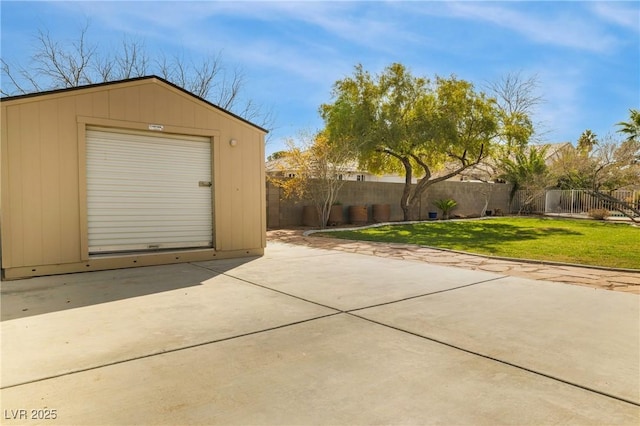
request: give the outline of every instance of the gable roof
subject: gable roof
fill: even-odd
[[[138,77],[92,84],[51,90],[24,94],[13,96],[1,97],[0,102],[17,100],[56,94],[109,86],[132,82],[148,80],[152,81],[155,80],[160,83],[167,85],[203,103],[233,117],[262,131],[268,134],[267,130],[251,122],[244,118],[206,100],[163,78],[153,75]]]

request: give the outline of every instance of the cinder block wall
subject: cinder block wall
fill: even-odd
[[[434,201],[445,198],[452,198],[458,203],[457,207],[452,211],[451,215],[461,215],[469,217],[479,216],[487,199],[488,201],[487,209],[494,211],[498,208],[505,213],[509,213],[509,194],[511,190],[511,184],[494,184],[478,182],[467,182],[445,181],[432,185],[424,196],[421,205],[421,218],[428,218],[428,211],[438,211],[438,215],[442,214],[433,204]]]
[[[420,203],[420,220],[428,219],[428,212],[437,211],[440,218],[441,213],[432,203],[437,200],[444,198],[452,198],[459,204],[450,214],[468,217],[478,217],[481,213],[485,203],[485,198],[489,200],[487,210],[501,209],[506,214],[509,210],[509,193],[512,185],[502,184],[491,184],[476,182],[466,182],[446,181],[432,185],[423,196]],[[404,184],[398,183],[370,182],[346,181],[340,191],[337,199],[343,206],[345,222],[348,222],[348,207],[352,205],[366,205],[369,212],[369,220],[372,221],[372,204],[390,204],[390,221],[403,221],[403,215],[400,204]],[[302,210],[304,205],[310,204],[309,200],[289,199],[283,199],[279,188],[267,180],[267,225],[270,229],[302,225]]]

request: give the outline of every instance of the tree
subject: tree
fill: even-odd
[[[577,147],[578,151],[589,154],[598,143],[597,136],[591,130],[587,129],[582,133],[577,142]]]
[[[520,71],[504,74],[497,82],[490,82],[486,84],[489,92],[496,100],[499,110],[500,125],[503,130],[504,139],[501,145],[503,149],[500,154],[510,155],[515,150],[525,145],[534,134],[534,125],[531,119],[537,106],[543,102],[543,98],[536,93],[539,86],[537,76],[524,77]]]
[[[502,158],[499,165],[500,173],[500,177],[513,185],[510,194],[510,201],[512,201],[518,191],[523,191],[524,197],[522,201],[521,208],[528,208],[535,199],[543,195],[546,189],[554,184],[554,180],[546,163],[547,159],[547,147],[543,146],[538,147],[534,146],[520,148],[513,156]]]
[[[627,140],[622,142],[614,140],[609,137],[603,142],[598,142],[590,152],[586,152],[578,148],[566,147],[552,165],[553,171],[558,180],[558,186],[563,189],[586,189],[596,192],[617,190],[626,186],[640,184],[640,165],[636,159],[640,152],[640,141]]]
[[[453,77],[447,78],[436,77],[434,81],[425,78],[413,76],[402,64],[394,63],[386,68],[383,73],[374,77],[360,65],[356,66],[354,75],[335,82],[333,90],[334,103],[324,104],[319,109],[325,124],[325,129],[331,140],[359,141],[358,159],[360,165],[375,173],[384,172],[404,173],[405,184],[400,203],[406,221],[419,218],[417,209],[421,197],[431,185],[450,178],[479,163],[491,153],[493,144],[504,130],[516,141],[521,141],[523,133],[520,125],[515,125],[510,128],[500,128],[500,109],[494,100],[482,93],[477,93],[471,83]],[[417,184],[412,185],[413,176],[421,177]]]
[[[627,137],[627,141],[640,139],[640,111],[636,109],[630,109],[630,120],[627,122],[620,122],[615,125],[620,126],[620,128],[617,132],[625,134]]]
[[[344,177],[350,172],[348,167],[350,160],[354,155],[349,144],[331,144],[325,133],[321,132],[310,138],[303,135],[299,144],[292,140],[287,141],[288,150],[278,153],[277,159],[281,162],[282,171],[293,171],[293,177],[277,178],[273,177],[269,178],[273,183],[282,188],[286,199],[293,196],[303,199],[309,199],[316,208],[321,228],[324,228],[328,221],[331,208],[337,198],[338,193],[345,181]]]
[[[560,151],[551,165],[552,174],[557,178],[557,187],[561,189],[587,189],[596,187],[591,173],[597,169],[597,161],[593,155],[592,151],[586,152],[570,145]]]
[[[102,46],[89,40],[89,24],[85,23],[75,40],[64,43],[54,39],[47,30],[39,30],[35,38],[36,44],[29,66],[18,64],[14,65],[1,58],[2,84],[0,92],[3,96],[9,96],[126,79],[155,74],[194,94],[259,125],[268,129],[273,127],[274,117],[271,111],[262,107],[249,99],[243,99],[242,90],[245,84],[245,78],[239,68],[228,72],[222,61],[220,54],[193,61],[181,55],[167,57],[162,51],[154,61],[143,40],[124,37],[118,49],[112,52],[104,51]]]
[[[592,151],[586,152],[577,148],[569,147],[565,148],[551,166],[552,172],[556,178],[560,189],[583,189],[596,198],[607,201],[611,208],[620,211],[636,222],[640,215],[640,211],[632,200],[620,200],[609,195],[612,191],[626,187],[640,185],[640,140],[628,139],[622,142],[614,140],[609,137],[603,142],[598,142]]]
[[[287,151],[280,150],[282,151],[278,151],[274,152],[267,157],[267,161],[271,161],[286,157]]]
[[[498,137],[500,143],[495,146],[491,155],[481,162],[476,168],[482,171],[473,177],[486,183],[496,179],[505,180],[505,162],[516,161],[520,158],[533,160],[525,156],[524,151],[525,147],[534,136],[536,130],[531,118],[537,106],[545,101],[537,92],[539,85],[537,75],[526,77],[520,72],[511,72],[504,75],[495,82],[489,82],[485,85],[490,95],[494,98],[499,109],[499,126],[502,130]],[[484,196],[484,204],[480,216],[485,216],[495,185],[485,185],[479,190]],[[517,183],[511,191],[511,201],[515,195]],[[521,185],[530,188],[530,182]],[[525,200],[525,204],[534,200]],[[533,194],[538,191],[529,191]],[[514,179],[513,175],[508,179]]]

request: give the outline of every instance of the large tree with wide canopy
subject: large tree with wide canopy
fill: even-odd
[[[451,178],[489,157],[498,141],[519,145],[526,144],[534,129],[527,115],[520,112],[510,112],[500,107],[497,101],[481,92],[477,92],[471,83],[454,77],[429,79],[415,76],[401,64],[393,63],[380,74],[373,76],[360,65],[356,66],[354,74],[336,82],[333,89],[333,102],[321,105],[320,112],[325,122],[325,132],[331,142],[352,144],[358,147],[357,153],[360,166],[374,172],[404,173],[406,184],[400,201],[405,220],[419,219],[418,205],[421,197],[432,184]],[[420,178],[417,184],[412,184],[414,177]]]

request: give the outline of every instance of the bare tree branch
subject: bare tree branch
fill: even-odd
[[[29,90],[23,87],[19,82],[16,77],[11,70],[10,66],[4,59],[0,58],[0,61],[2,65],[2,74],[8,78],[13,86],[18,93],[24,94],[29,92]],[[10,96],[12,93],[7,90],[3,88],[0,91],[3,96]],[[38,90],[39,88],[36,82],[32,81],[32,86]],[[20,72],[24,79],[23,70],[22,69]],[[27,78],[28,82],[30,80]]]
[[[488,82],[486,85],[489,91],[496,97],[499,107],[510,114],[520,113],[529,115],[534,113],[535,107],[544,102],[543,98],[536,94],[539,87],[538,79],[537,75],[525,78],[521,72],[513,72],[505,75],[499,80],[495,82]]]
[[[36,38],[39,45],[39,49],[33,58],[35,65],[35,78],[42,77],[46,77],[50,79],[52,88],[59,88],[76,87],[83,84],[90,84],[94,82],[89,73],[91,61],[93,60],[97,47],[96,45],[91,45],[86,42],[86,36],[88,27],[86,24],[81,30],[78,40],[71,44],[72,48],[69,50],[64,49],[59,43],[53,40],[48,31],[40,30]]]
[[[245,83],[245,79],[244,75],[237,67],[233,72],[230,78],[229,77],[221,79],[217,87],[217,104],[223,108],[233,110],[239,100],[239,94],[241,89]],[[246,116],[250,116],[255,113],[254,106],[251,101],[247,101],[241,108],[239,111],[243,111],[239,115]]]
[[[239,68],[234,68],[231,73],[226,73],[221,58],[221,54],[207,56],[194,61],[182,53],[169,58],[161,51],[156,60],[152,60],[143,40],[124,37],[119,48],[112,53],[102,50],[105,46],[90,42],[88,36],[89,22],[80,29],[77,39],[66,43],[56,40],[47,29],[40,29],[35,37],[34,53],[29,66],[15,65],[5,58],[1,58],[2,85],[0,93],[5,96],[35,92],[138,77],[150,74],[156,74],[194,94],[261,126],[266,129],[272,129],[275,121],[273,111],[267,110],[250,99],[243,100],[242,94],[246,84],[245,76]]]
[[[115,56],[115,60],[113,61],[117,66],[115,77],[118,79],[126,79],[144,76],[148,73],[149,59],[142,41],[129,39],[124,38],[122,42],[121,52]]]

